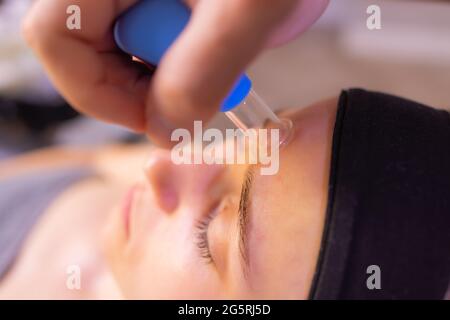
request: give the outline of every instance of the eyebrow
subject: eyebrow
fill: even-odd
[[[239,227],[239,249],[241,257],[242,265],[245,277],[247,277],[250,265],[249,261],[248,242],[248,228],[250,220],[249,217],[249,209],[251,202],[251,198],[250,198],[253,180],[255,171],[254,166],[250,166],[245,173],[245,177],[241,192],[241,194],[238,211],[239,213],[238,223]]]

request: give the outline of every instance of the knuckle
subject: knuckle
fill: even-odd
[[[187,81],[184,81],[175,77],[168,76],[160,80],[156,89],[157,100],[157,104],[163,109],[162,112],[174,121],[182,123],[184,120],[189,119],[208,120],[217,112],[218,108],[215,108],[214,98],[209,96],[206,90],[194,87]]]
[[[33,15],[29,13],[22,22],[21,27],[22,34],[25,40],[29,45],[33,45],[34,41],[35,43],[36,34],[35,29],[36,31],[36,24],[35,19]]]
[[[278,7],[293,3],[293,2],[297,2],[299,0],[277,0],[276,3],[272,0],[243,0],[244,3],[253,7],[257,8],[261,8],[267,10],[272,10],[274,7]]]
[[[193,88],[191,88],[189,84],[182,80],[174,76],[167,76],[160,79],[161,81],[159,82],[158,91],[160,101],[163,105],[172,106],[177,106],[179,110],[181,107],[183,110],[188,109],[193,109],[197,105],[201,104],[198,95]]]
[[[52,37],[55,32],[51,27],[52,22],[51,18],[41,12],[47,12],[45,8],[41,8],[40,2],[36,2],[30,9],[23,20],[21,24],[21,28],[22,36],[29,46],[33,48]]]
[[[22,34],[26,42],[32,47],[36,46],[41,40],[43,33],[45,29],[43,25],[42,19],[40,17],[36,12],[38,11],[34,7],[26,16],[22,22],[21,27]]]

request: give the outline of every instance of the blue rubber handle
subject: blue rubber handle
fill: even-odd
[[[160,61],[167,50],[183,30],[188,23],[191,13],[188,7],[179,0],[141,0],[121,16],[117,21],[114,28],[114,34],[115,40],[120,49],[127,53],[156,66]],[[222,104],[221,112],[226,112],[236,107],[246,98],[250,91],[252,86],[251,80],[244,74],[239,79],[231,92]]]

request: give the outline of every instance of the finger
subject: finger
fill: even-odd
[[[137,0],[102,0],[98,1],[84,0],[35,0],[32,5],[27,16],[25,24],[31,27],[29,31],[33,33],[36,32],[47,34],[52,33],[64,34],[70,37],[78,37],[88,42],[94,42],[101,38],[110,32],[113,21],[123,12],[139,1]],[[69,16],[67,9],[72,5],[79,6],[81,13],[81,30],[69,30],[66,23]]]
[[[142,70],[130,62],[129,58],[116,50],[111,33],[111,26],[116,17],[124,10],[136,1],[100,1],[80,0],[76,1],[48,0],[42,0],[36,2],[26,20],[24,30],[29,43],[42,62],[52,81],[62,94],[75,108],[84,113],[106,121],[124,125],[136,131],[145,131],[145,98],[149,83],[149,75],[142,75]],[[66,25],[66,7],[73,4],[79,5],[82,10],[82,21],[81,30],[67,30]]]
[[[221,103],[238,77],[252,60],[262,49],[266,43],[271,30],[284,19],[297,2],[292,0],[282,0],[275,2],[268,0],[229,0],[225,1],[201,1],[196,3],[192,18],[186,29],[167,53],[160,64],[153,80],[153,88],[149,98],[157,110],[153,109],[148,115],[150,117],[149,124],[153,122],[151,118],[156,115],[165,120],[164,127],[171,128],[192,128],[193,120],[200,120],[207,121],[217,112]],[[159,134],[149,126],[148,131],[153,138]]]
[[[315,23],[323,13],[329,4],[329,0],[297,0],[295,5],[292,9],[288,16],[284,21],[274,28],[273,32],[271,32],[268,43],[267,42],[266,47],[273,47],[282,45],[296,38],[300,34],[305,31]],[[199,1],[200,0],[183,0],[189,7],[194,8]]]
[[[267,44],[268,47],[275,47],[286,43],[292,40],[307,29],[316,22],[318,18],[322,15],[329,3],[329,0],[303,0],[299,1],[298,0],[296,5],[290,13],[288,18],[283,21],[272,33]]]

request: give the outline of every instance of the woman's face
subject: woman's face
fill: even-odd
[[[295,132],[292,141],[280,150],[280,169],[277,175],[263,177],[257,167],[242,165],[175,165],[171,160],[170,151],[155,150],[145,171],[145,180],[132,188],[112,217],[106,231],[106,248],[111,267],[125,298],[150,299],[244,299],[306,298],[311,284],[319,251],[325,212],[332,136],[336,109],[336,100],[331,100],[301,111],[284,115],[294,121]]]

